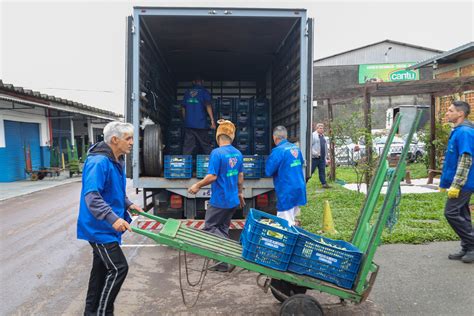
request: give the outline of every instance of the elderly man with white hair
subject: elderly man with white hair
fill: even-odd
[[[306,185],[303,171],[304,161],[302,153],[298,147],[287,140],[287,129],[283,126],[276,126],[273,132],[273,140],[276,146],[272,151],[266,162],[265,171],[267,176],[272,176],[277,197],[277,216],[287,220],[290,225],[296,225],[295,218],[300,213],[300,206],[304,206],[307,202],[306,193]]]
[[[126,181],[124,161],[124,155],[130,153],[133,142],[133,125],[121,122],[110,122],[104,128],[104,141],[96,144],[90,148],[83,168],[82,179],[82,187],[77,228],[77,238],[87,240],[93,249],[93,260],[86,299],[85,315],[113,315],[114,301],[126,277],[128,270],[128,263],[120,247],[122,234],[127,230],[131,231],[130,225],[131,219],[127,211],[132,209],[143,211],[140,207],[132,203],[126,196]]]

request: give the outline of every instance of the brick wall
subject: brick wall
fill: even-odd
[[[474,64],[472,64],[461,68],[460,71],[460,75],[461,77],[466,76],[474,76]]]

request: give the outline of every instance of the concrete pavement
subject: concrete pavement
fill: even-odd
[[[25,195],[39,191],[51,188],[70,183],[81,181],[81,176],[76,175],[70,179],[68,173],[62,173],[61,175],[53,177],[46,177],[42,180],[33,181],[29,180],[17,181],[14,182],[0,183],[0,201],[9,199]]]
[[[81,184],[76,182],[0,202],[0,213],[2,217],[0,243],[2,254],[0,261],[0,315],[82,315],[88,278],[92,259],[90,246],[85,242],[76,240],[75,229]],[[375,260],[380,266],[379,275],[368,301],[358,306],[351,306],[326,308],[327,315],[471,315],[474,304],[471,288],[474,283],[474,266],[447,259],[447,254],[458,247],[458,242],[444,242],[425,245],[384,245],[379,248]],[[270,293],[265,294],[255,285],[255,273],[244,272],[235,279],[224,280],[222,274],[210,273],[206,282],[206,287],[221,281],[219,285],[203,293],[197,305],[190,309],[183,306],[179,289],[177,262],[177,251],[156,244],[143,236],[128,233],[124,235],[124,251],[130,266],[129,274],[116,302],[116,315],[225,315],[229,314],[278,315],[279,304]],[[310,292],[322,302],[337,302],[335,297]],[[127,191],[130,198],[137,202],[141,201],[140,195],[136,195],[130,186]],[[191,257],[191,265],[196,268],[202,265],[202,258]],[[198,276],[194,271],[191,276],[194,281]],[[188,298],[194,297],[192,292]]]

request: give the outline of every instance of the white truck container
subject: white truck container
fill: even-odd
[[[269,99],[269,131],[279,124],[288,128],[289,140],[299,145],[305,158],[305,175],[309,178],[311,158],[310,150],[312,113],[312,51],[313,24],[305,9],[192,8],[134,7],[133,15],[127,18],[126,108],[125,112],[126,120],[135,126],[135,141],[132,154],[127,157],[127,175],[132,178],[134,187],[143,190],[145,206],[154,208],[154,213],[164,217],[185,218],[192,219],[202,217],[210,195],[210,188],[204,188],[196,195],[187,194],[187,189],[198,179],[165,179],[161,171],[163,167],[163,151],[172,106],[179,103],[187,87],[190,87],[194,74],[200,74],[205,80],[205,86],[214,98],[223,97],[246,98],[257,97]],[[237,212],[235,217],[243,219],[251,206],[267,211],[275,211],[275,197],[272,178],[245,180],[244,193],[247,205],[242,212]],[[144,117],[152,119],[158,127],[141,130],[140,125]],[[154,170],[153,176],[146,170]]]

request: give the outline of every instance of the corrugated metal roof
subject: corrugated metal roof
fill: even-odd
[[[332,55],[322,58],[315,60],[314,59],[314,63],[320,62],[321,61],[339,56],[345,54],[368,48],[374,46],[382,44],[391,44],[404,46],[432,52],[435,53],[440,53],[444,52],[442,50],[434,49],[416,45],[386,39],[386,40],[381,41],[363,46],[346,51]]]
[[[436,60],[437,63],[439,61],[452,59],[459,55],[474,51],[474,42],[470,42],[458,47],[440,54],[411,66],[407,69],[416,69],[433,64]]]
[[[42,103],[47,103],[51,101],[66,105],[71,106],[80,110],[86,110],[92,112],[109,116],[118,119],[123,117],[123,115],[114,112],[101,109],[93,107],[77,102],[50,95],[45,94],[35,91],[29,89],[25,89],[22,87],[18,87],[11,84],[5,84],[0,78],[0,92],[2,91],[7,93],[11,95],[13,94],[17,96],[26,96],[31,101],[36,101]]]

